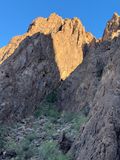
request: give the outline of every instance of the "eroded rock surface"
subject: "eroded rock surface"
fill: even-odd
[[[109,50],[104,52],[101,50],[99,59],[101,58],[102,62],[105,62],[105,63],[99,84],[97,85],[97,89],[93,99],[92,98],[91,104],[91,108],[92,108],[89,115],[89,120],[86,124],[86,125],[81,128],[79,136],[73,146],[72,151],[75,160],[119,160],[120,158],[120,152],[119,148],[120,144],[120,119],[119,121],[120,113],[120,91],[119,87],[120,81],[120,65],[119,61],[120,57],[120,38],[118,35],[118,38],[114,38],[113,40],[109,41],[111,44]],[[106,62],[105,60],[105,55],[106,57]],[[103,44],[106,42],[102,42]],[[97,51],[98,50],[96,50],[95,55]]]
[[[81,109],[85,109],[87,113],[92,106],[92,102],[97,91],[99,84],[101,81],[103,73],[105,67],[108,63],[108,61],[111,56],[116,50],[117,44],[115,47],[110,41],[106,40],[108,41],[98,42],[94,41],[92,45],[91,43],[91,46],[85,46],[89,49],[85,49],[85,55],[83,63],[77,67],[77,69],[62,83],[58,89],[58,105],[63,109],[71,110],[76,111],[80,111]]]
[[[83,58],[83,51],[82,49],[84,44],[89,43],[93,40],[92,34],[86,32],[82,24],[78,18],[68,19],[63,19],[59,16],[55,14],[51,14],[49,18],[44,18],[40,17],[34,20],[30,26],[25,34],[21,36],[14,37],[7,46],[0,49],[0,103],[0,120],[19,118],[26,116],[33,111],[36,107],[47,94],[56,87],[61,79],[63,80],[67,78],[74,69],[82,62]]]
[[[94,97],[98,89],[98,87],[101,82],[105,66],[108,65],[109,59],[111,59],[114,54],[118,48],[119,47],[116,41],[119,36],[120,17],[119,17],[117,13],[115,13],[110,21],[108,21],[103,37],[99,40],[94,39],[90,44],[88,44],[84,45],[83,51],[84,59],[83,61],[71,74],[61,85],[58,89],[58,105],[63,109],[78,111],[84,108],[88,113],[90,111],[88,110],[92,107],[92,103],[94,99]]]
[[[1,63],[14,53],[15,50],[24,39],[33,35],[39,32],[44,34],[46,35],[50,34],[53,42],[53,49],[55,53],[55,60],[59,69],[60,73],[61,79],[66,79],[73,70],[83,61],[83,57],[82,46],[87,43],[90,43],[93,39],[93,37],[91,33],[85,32],[85,30],[81,22],[78,18],[68,19],[63,19],[59,16],[54,13],[52,14],[51,14],[49,18],[44,18],[40,17],[36,19],[32,22],[28,28],[28,32],[23,35],[14,37],[7,46],[0,49],[0,63]],[[37,44],[37,39],[35,43]]]
[[[119,36],[120,34],[120,16],[116,13],[114,13],[113,18],[112,16],[111,20],[109,20],[106,26],[103,36],[103,41],[105,40],[109,40],[107,39],[112,40],[114,38]]]
[[[52,37],[48,35],[44,35],[40,33],[38,33],[30,37],[28,37],[24,40],[10,57],[0,65],[0,119],[3,120],[9,120],[14,118],[18,119],[22,117],[26,116],[30,113],[32,113],[35,108],[44,97],[51,90],[56,86],[60,79],[59,71],[56,63],[54,57],[54,53],[53,46],[51,38]]]

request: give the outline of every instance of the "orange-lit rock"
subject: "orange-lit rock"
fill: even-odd
[[[83,57],[82,46],[86,43],[90,43],[93,39],[93,37],[91,33],[87,33],[84,28],[82,24],[78,18],[68,19],[63,19],[59,16],[54,13],[52,14],[51,14],[49,18],[44,18],[40,17],[34,20],[29,27],[27,32],[23,35],[14,37],[7,46],[0,49],[0,63],[1,63],[11,55],[13,54],[15,50],[23,40],[27,37],[39,32],[48,35],[50,34],[53,40],[53,44],[55,55],[55,59],[59,69],[60,73],[61,79],[66,79],[75,68],[81,63],[82,63]]]

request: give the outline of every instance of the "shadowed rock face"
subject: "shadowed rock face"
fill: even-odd
[[[120,56],[120,35],[115,38],[110,40],[109,38],[105,41],[100,43],[98,48],[96,48],[94,52],[96,56],[95,57],[102,61],[99,65],[103,63],[103,69],[102,74],[101,74],[99,83],[97,83],[97,79],[95,78],[96,76],[94,75],[94,80],[96,81],[96,85],[93,85],[95,92],[94,96],[91,100],[90,98],[93,94],[92,90],[87,90],[87,93],[84,92],[87,97],[87,101],[90,106],[91,106],[91,110],[89,116],[89,120],[86,124],[86,125],[81,128],[79,136],[73,146],[71,150],[74,156],[74,159],[77,160],[119,160],[120,158],[120,149],[119,151],[120,143],[120,119],[119,121],[120,113],[120,62],[119,64]],[[88,72],[91,76],[93,70],[92,70]],[[83,66],[81,65],[81,69],[78,70],[82,70],[82,66],[83,68],[84,67],[84,63],[83,62]],[[90,84],[93,84],[93,79],[91,79]],[[107,43],[107,50],[104,48]],[[79,99],[80,104],[83,103]],[[89,58],[89,63],[93,61],[90,60]],[[78,97],[82,96],[83,97],[80,93]],[[82,85],[81,84],[80,82],[78,86]],[[83,80],[85,81],[85,79],[83,76]],[[75,94],[76,91],[72,92]],[[99,54],[99,57],[96,55]],[[89,74],[88,77],[89,79]],[[86,102],[86,97],[85,100]]]
[[[83,61],[71,74],[61,85],[58,89],[58,105],[63,109],[69,110],[78,111],[84,108],[84,109],[88,110],[92,107],[92,103],[94,99],[94,97],[98,89],[98,87],[101,82],[101,81],[105,66],[107,65],[109,60],[113,55],[118,47],[117,43],[115,43],[115,42],[119,36],[117,33],[119,32],[120,21],[120,17],[115,13],[110,21],[108,21],[104,34],[102,39],[98,40],[94,40],[89,44],[84,45],[83,51],[84,59]],[[116,34],[115,38],[113,35],[115,35]]]
[[[92,103],[92,111],[91,109],[89,120],[86,125],[82,128],[81,129],[79,137],[76,141],[72,149],[72,151],[75,155],[75,159],[78,160],[109,160],[119,160],[120,158],[120,149],[119,151],[120,143],[120,91],[120,65],[119,61],[120,55],[120,39],[119,37],[115,43],[115,41],[111,42],[113,43],[113,47],[116,47],[116,51],[113,53],[109,59],[108,63],[105,68],[100,82],[96,93]]]
[[[44,35],[40,33],[37,33],[32,36],[28,37],[21,42],[19,46],[9,58],[1,64],[0,69],[0,120],[6,120],[10,121],[11,119],[15,119],[19,120],[20,118],[24,117],[33,112],[35,108],[40,102],[44,97],[47,94],[57,85],[60,79],[59,71],[57,65],[55,61],[55,53],[54,53],[52,40],[50,35]]]
[[[93,37],[90,33],[86,33],[84,28],[81,23],[79,19],[75,18],[71,19],[66,19],[64,20],[56,14],[52,14],[49,18],[44,18],[40,17],[34,20],[29,27],[27,32],[23,35],[14,37],[7,46],[0,49],[0,111],[0,120],[21,119],[19,118],[24,117],[33,112],[36,107],[46,95],[56,87],[61,79],[65,80],[75,68],[82,62],[83,58],[83,45],[92,41]]]
[[[99,42],[94,42],[89,46],[88,47],[88,51],[85,52],[85,56],[82,64],[77,67],[74,72],[72,72],[70,76],[62,83],[58,89],[58,105],[63,109],[77,111],[84,109],[89,111],[90,108],[92,108],[92,103],[94,99],[94,97],[98,89],[98,87],[101,82],[105,66],[108,64],[109,59],[113,56],[114,52],[116,52],[116,48],[118,48],[117,44],[112,42],[113,41],[105,40],[107,41]]]

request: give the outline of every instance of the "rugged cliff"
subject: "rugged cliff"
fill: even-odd
[[[27,33],[21,36],[14,37],[7,46],[0,49],[0,64],[1,62],[0,69],[0,120],[6,119],[10,120],[16,118],[18,119],[25,116],[33,111],[43,98],[58,85],[60,80],[66,79],[75,68],[82,62],[83,58],[83,47],[86,43],[90,43],[93,39],[93,36],[89,33],[86,32],[79,19],[75,18],[71,19],[66,19],[64,20],[56,14],[52,14],[49,18],[39,18],[35,19],[29,27]]]
[[[63,19],[54,13],[48,18],[39,17],[33,21],[24,35],[13,38],[7,46],[0,49],[0,120],[3,122],[14,120],[20,121],[23,118],[33,113],[41,102],[45,102],[45,97],[50,93],[55,92],[52,96],[55,100],[55,104],[52,100],[52,105],[54,105],[63,111],[82,113],[89,118],[86,124],[80,129],[79,134],[74,143],[70,141],[64,135],[62,139],[66,140],[59,143],[63,146],[60,148],[65,148],[66,143],[69,143],[67,151],[72,154],[73,160],[120,160],[120,122],[119,118],[120,110],[120,65],[119,61],[120,55],[120,17],[116,12],[107,24],[102,38],[98,40],[93,37],[91,33],[86,32],[82,24],[78,18],[68,19]],[[64,122],[59,118],[56,123],[61,124]],[[44,118],[38,122],[41,124],[44,119]]]
[[[119,160],[120,158],[120,152],[119,148],[120,144],[120,123],[119,118],[120,114],[120,85],[119,87],[120,81],[120,67],[119,63],[120,53],[120,38],[118,33],[119,29],[120,21],[118,25],[118,20],[120,17],[116,14],[114,14],[113,18],[109,21],[106,27],[103,38],[103,42],[99,44],[103,47],[104,47],[107,42],[107,49],[103,50],[99,48],[101,50],[95,49],[95,54],[99,54],[99,60],[103,60],[100,64],[104,63],[104,65],[102,65],[102,74],[100,74],[100,80],[98,84],[97,82],[97,88],[95,93],[94,96],[90,102],[91,106],[91,110],[89,116],[89,120],[83,128],[81,128],[80,132],[79,137],[76,141],[72,149],[74,156],[75,154],[74,159],[81,160],[115,160]],[[116,37],[112,36],[116,34]],[[106,61],[105,59],[106,56]]]
[[[107,24],[102,38],[98,40],[94,40],[88,45],[84,45],[83,52],[84,58],[83,63],[78,66],[71,74],[61,85],[58,89],[58,105],[65,109],[70,110],[76,111],[84,108],[88,112],[92,105],[93,100],[97,91],[103,75],[104,69],[118,48],[119,45],[117,43],[117,37],[119,37],[119,27],[120,23],[119,21],[120,17],[115,13],[112,18]]]

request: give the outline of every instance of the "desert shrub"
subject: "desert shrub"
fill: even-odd
[[[36,110],[34,115],[35,115],[36,118],[43,116],[45,116],[51,119],[52,120],[58,120],[56,119],[60,118],[61,114],[58,110],[58,109],[55,103],[57,100],[57,94],[56,90],[53,90],[49,95],[48,94],[44,100]]]
[[[47,135],[46,134],[46,138],[49,137],[50,138],[56,131],[54,124],[55,123],[51,123],[51,121],[49,121],[44,125],[44,129]]]
[[[78,131],[80,128],[80,126],[86,122],[87,122],[88,119],[85,115],[81,114],[80,115],[76,115],[76,116],[72,121],[72,127],[73,129]]]
[[[83,114],[80,112],[81,113],[69,112],[64,112],[62,115],[63,121],[66,123],[71,123],[71,125],[72,129],[77,130],[75,131],[79,130],[80,126],[87,121],[88,117]]]
[[[68,123],[72,121],[72,120],[76,118],[77,113],[64,111],[62,114],[63,121],[66,123]]]
[[[28,150],[30,142],[29,140],[25,139],[21,140],[18,144],[14,139],[10,139],[6,144],[6,146],[5,146],[7,150],[12,150],[16,151],[17,155],[18,154],[21,152]]]
[[[65,155],[60,151],[58,146],[56,142],[50,141],[46,141],[42,143],[39,149],[39,156],[40,160],[70,160],[69,157],[68,157]]]
[[[27,134],[25,138],[29,141],[31,142],[35,139],[36,139],[37,136],[35,132],[32,132],[28,134],[28,136]]]
[[[47,95],[46,100],[48,103],[55,103],[57,100],[57,93],[55,89],[54,91],[53,91],[49,94]]]
[[[5,126],[1,125],[0,126],[0,150],[4,148],[6,141],[5,137],[6,137],[7,132],[7,128]]]
[[[41,116],[45,116],[51,119],[51,120],[55,120],[59,118],[60,117],[60,113],[57,109],[55,105],[47,103],[46,104],[45,102],[41,104],[39,108],[35,111],[35,114],[34,114],[36,118],[40,117]]]
[[[27,159],[33,156],[34,152],[33,153],[33,148],[31,147],[30,142],[29,140],[24,138],[25,139],[21,140],[18,144],[14,139],[12,139],[7,142],[5,147],[7,151],[14,151],[16,153],[16,157],[15,160],[22,160]]]

